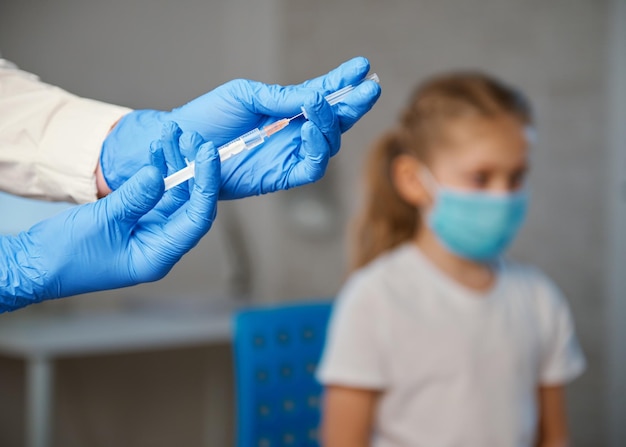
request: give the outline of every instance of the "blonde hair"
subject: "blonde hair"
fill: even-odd
[[[413,238],[419,223],[419,213],[414,206],[404,201],[395,189],[392,177],[392,166],[397,157],[404,154],[414,156],[422,161],[427,162],[436,143],[445,137],[445,127],[456,120],[472,117],[495,118],[503,115],[514,116],[524,127],[532,126],[533,119],[529,102],[521,92],[485,74],[476,72],[456,72],[433,77],[417,87],[401,115],[397,126],[384,134],[375,142],[369,154],[365,171],[365,200],[363,208],[352,223],[351,242],[351,268],[356,269],[364,266],[383,253]]]

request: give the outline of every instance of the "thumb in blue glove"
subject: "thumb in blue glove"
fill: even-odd
[[[154,167],[145,167],[112,194],[97,202],[74,207],[39,223],[16,237],[0,237],[0,250],[3,256],[0,262],[0,312],[17,308],[36,302],[88,292],[123,287],[157,280],[165,276],[177,261],[196,244],[210,228],[214,219],[219,188],[220,168],[219,157],[212,143],[203,143],[197,153],[195,184],[188,200],[161,200],[164,188],[161,171]]]

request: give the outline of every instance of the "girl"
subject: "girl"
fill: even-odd
[[[500,258],[515,236],[525,216],[528,198],[525,182],[533,123],[529,105],[520,93],[494,79],[480,73],[454,73],[432,79],[417,89],[397,128],[383,137],[374,148],[368,165],[366,202],[355,232],[354,271],[339,296],[329,330],[327,346],[317,375],[325,387],[323,433],[324,447],[542,447],[567,445],[563,385],[583,372],[585,361],[577,343],[568,305],[554,284],[538,270]]]

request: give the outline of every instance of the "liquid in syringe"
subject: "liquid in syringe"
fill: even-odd
[[[270,124],[260,129],[255,129],[222,146],[218,150],[220,156],[220,160],[223,161],[239,153],[244,150],[249,150],[264,142],[264,140],[288,126],[291,121],[301,115],[290,118],[285,118]]]

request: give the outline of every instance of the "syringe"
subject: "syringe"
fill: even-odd
[[[256,128],[233,140],[219,147],[218,151],[222,162],[235,155],[245,150],[249,150],[262,144],[266,139],[288,126],[291,121],[306,115],[303,108],[302,112],[290,118],[285,118],[277,121],[262,128]],[[165,190],[168,190],[181,183],[192,178],[194,174],[195,163],[192,161],[184,168],[165,178]],[[379,78],[376,73],[372,73],[356,84],[347,86],[325,97],[326,100],[331,106],[341,102],[350,92],[364,81],[371,80],[379,83]]]

